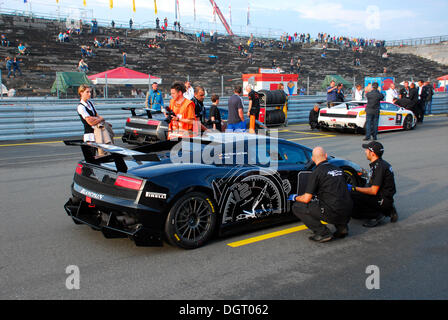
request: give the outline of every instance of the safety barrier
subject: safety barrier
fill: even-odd
[[[83,133],[83,128],[76,110],[79,100],[35,99],[2,98],[0,102],[0,141],[72,137],[77,136],[81,137]],[[98,112],[102,116],[113,125],[114,132],[119,135],[123,133],[126,120],[131,113],[120,108],[125,107],[134,107],[138,108],[144,106],[144,99],[95,99],[94,102]],[[294,96],[289,98],[288,105],[288,124],[307,123],[309,112],[316,102],[325,101],[325,96]],[[433,98],[432,109],[433,114],[448,113],[448,93],[436,93]],[[220,106],[227,106],[228,97],[221,97]],[[247,109],[247,98],[242,98]],[[205,104],[210,105],[211,101],[206,99]],[[169,101],[165,101],[166,106]]]

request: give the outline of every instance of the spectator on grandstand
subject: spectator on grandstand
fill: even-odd
[[[160,21],[158,17],[156,19],[156,29],[160,29]]]
[[[80,59],[79,63],[78,64],[78,70],[81,72],[88,73],[89,69],[88,70],[88,65],[85,61],[84,63],[84,59]]]
[[[123,51],[122,53],[123,63],[123,64],[121,65],[126,66],[126,63],[127,53]]]
[[[18,57],[14,57],[13,64],[13,66],[14,78],[17,70],[21,76],[23,75],[21,70],[20,68],[20,64],[22,61],[23,60],[16,58]]]
[[[26,46],[21,43],[19,43],[18,50],[18,55],[28,55],[29,53],[29,52]]]
[[[249,53],[247,57],[247,62],[248,64],[252,64],[254,63],[253,58],[253,57],[252,53]]]
[[[81,55],[83,58],[87,56],[87,47],[84,45],[83,45],[79,48],[81,48]]]
[[[301,65],[301,60],[299,57],[296,64],[297,72],[298,75],[300,73]]]
[[[115,23],[113,19],[111,22],[111,27],[114,28],[115,28]]]
[[[8,58],[7,56],[5,60],[6,62],[6,68],[8,72],[7,77],[10,78],[10,76],[12,73],[13,64],[13,60],[8,56]],[[14,76],[15,78],[15,74],[14,72]]]
[[[130,18],[129,23],[129,29],[132,30],[133,22],[132,18]]]
[[[272,66],[273,70],[275,68],[277,68],[276,61],[276,59],[273,59],[272,62]]]
[[[64,36],[62,32],[60,32],[58,36],[59,43],[60,41],[61,43],[64,42]]]
[[[95,36],[94,41],[94,46],[98,48],[102,47],[104,45],[99,41],[98,40]]]
[[[168,26],[168,20],[165,16],[164,23],[165,30],[167,30]]]
[[[10,41],[8,40],[6,35],[4,34],[2,34],[1,37],[1,46],[5,47],[9,47],[10,45]]]
[[[98,24],[96,20],[97,19],[92,19],[91,22],[92,23],[91,30],[91,34],[95,34],[98,33]]]

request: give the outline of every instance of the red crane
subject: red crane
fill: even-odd
[[[222,13],[214,0],[210,0],[211,3],[215,11],[218,15],[223,25],[230,36],[232,36],[234,35],[232,31],[223,14]]]

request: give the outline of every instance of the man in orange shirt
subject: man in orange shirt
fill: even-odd
[[[193,130],[194,121],[196,120],[195,115],[195,105],[191,100],[187,99],[183,96],[186,90],[185,86],[181,83],[174,83],[171,87],[171,94],[172,98],[170,101],[169,108],[177,115],[173,117],[169,125],[169,130],[174,133],[174,132],[182,134],[191,134]]]

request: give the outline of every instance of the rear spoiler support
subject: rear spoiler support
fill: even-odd
[[[136,112],[134,111],[137,109],[141,109],[145,110],[145,111],[147,115],[148,119],[152,119],[152,113],[158,112],[157,111],[147,108],[143,108],[127,107],[123,107],[120,109],[131,111],[132,116],[137,116]]]
[[[86,162],[94,164],[98,164],[112,160],[113,160],[116,166],[117,171],[125,173],[127,172],[128,168],[124,159],[125,157],[129,157],[133,158],[136,162],[147,161],[160,161],[160,158],[156,154],[146,153],[112,145],[106,144],[99,144],[92,142],[85,142],[82,140],[64,140],[64,144],[70,146],[80,146],[84,156]],[[100,148],[111,154],[99,158],[95,158],[94,153],[96,148]]]

